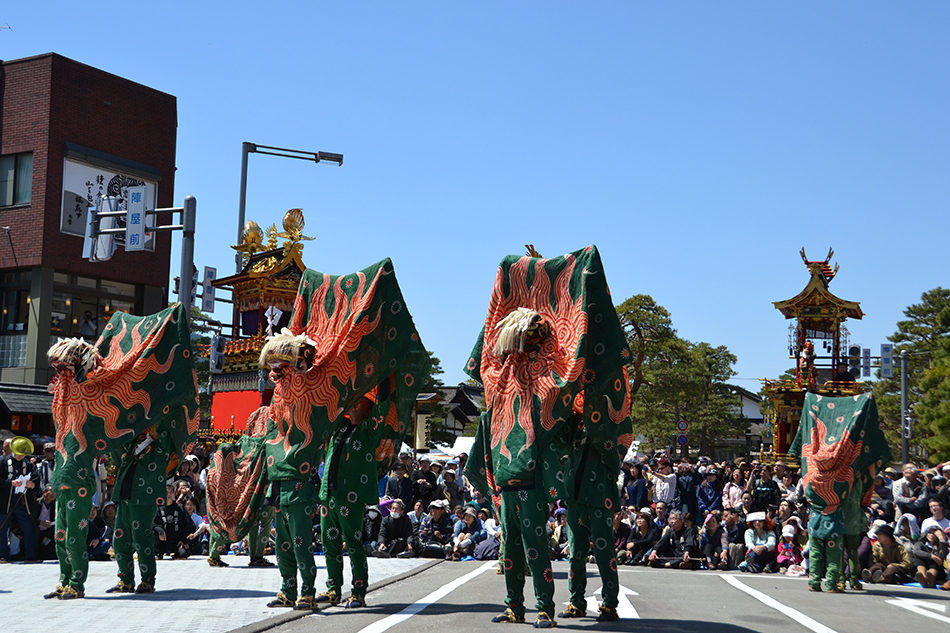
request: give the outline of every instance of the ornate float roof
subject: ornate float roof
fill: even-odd
[[[807,321],[826,322],[839,321],[849,318],[862,320],[863,314],[859,303],[839,298],[828,289],[829,283],[839,271],[837,263],[832,270],[829,262],[834,253],[831,248],[825,260],[808,261],[803,247],[800,254],[811,275],[809,282],[799,294],[790,299],[773,302],[774,306],[788,319],[796,318]]]

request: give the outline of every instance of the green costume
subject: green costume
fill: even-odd
[[[117,472],[113,496],[117,506],[113,544],[118,570],[119,583],[113,590],[119,592],[131,591],[135,581],[134,554],[138,554],[142,593],[154,589],[156,573],[153,521],[157,507],[166,504],[166,476],[169,460],[177,447],[188,446],[194,441],[194,434],[189,434],[187,425],[183,419],[166,419],[128,444],[117,457]]]
[[[62,501],[57,504],[57,553],[61,568],[60,586],[47,597],[75,598],[83,595],[88,566],[85,544],[94,483],[93,463],[96,456],[117,451],[153,424],[158,417],[182,420],[188,434],[197,431],[197,382],[194,374],[188,321],[179,303],[156,314],[143,317],[117,313],[110,319],[94,349],[78,339],[62,340],[49,350],[50,361],[57,370],[52,409],[56,430],[56,466],[51,483]],[[175,446],[176,450],[186,452],[188,446]]]
[[[343,577],[343,559],[342,544],[345,542],[350,561],[352,576],[352,595],[361,599],[365,597],[368,580],[367,558],[362,541],[364,507],[378,502],[377,465],[375,458],[376,442],[373,429],[368,425],[355,426],[348,424],[340,428],[332,437],[327,454],[320,491],[321,511],[321,536],[324,549],[327,571],[327,590],[340,595],[342,591]]]
[[[288,578],[293,567],[299,568],[303,579],[296,606],[306,609],[314,600],[310,570],[316,571],[309,543],[300,532],[312,530],[311,513],[315,499],[311,496],[310,471],[321,463],[326,443],[351,424],[344,414],[380,385],[391,385],[386,394],[373,398],[372,413],[351,432],[361,439],[346,444],[351,458],[341,460],[332,480],[338,492],[326,489],[326,534],[340,533],[326,543],[330,590],[320,598],[339,601],[338,584],[342,584],[341,555],[332,554],[341,537],[348,539],[353,533],[357,514],[361,528],[364,504],[378,501],[378,473],[387,471],[411,423],[414,402],[430,363],[404,302],[390,260],[386,259],[352,275],[332,276],[308,269],[303,273],[288,330],[266,344],[261,354],[262,364],[273,367],[274,397],[267,416],[274,426],[265,443],[267,476],[280,498],[278,557],[285,588],[292,589],[297,581]],[[354,597],[365,591],[365,561],[356,560],[363,556],[362,544],[349,548],[354,565],[354,579],[364,586],[354,586]],[[292,596],[283,590],[277,600],[289,601]],[[341,442],[337,438],[331,449],[338,452]],[[307,541],[307,553],[301,548],[298,539]],[[346,491],[345,503],[338,496]],[[363,460],[358,466],[350,460]]]
[[[802,476],[805,496],[811,505],[809,524],[809,588],[821,591],[823,578],[827,589],[840,592],[842,547],[845,536],[847,499],[849,495],[864,496],[866,483],[890,457],[890,450],[879,427],[876,405],[872,395],[867,393],[850,397],[832,398],[807,392],[804,399],[802,419],[789,453],[802,459]]]
[[[81,597],[84,592],[84,585],[88,572],[88,560],[87,537],[94,485],[94,478],[84,483],[78,483],[72,486],[53,484],[57,492],[57,511],[55,521],[55,547],[60,569],[60,574],[57,589],[61,590],[71,586]]]
[[[209,563],[213,566],[226,566],[219,560],[229,543],[239,541],[247,535],[249,553],[252,562],[262,560],[275,514],[273,506],[265,502],[267,487],[264,444],[268,431],[267,407],[260,407],[248,417],[244,433],[236,444],[222,443],[213,455],[207,478],[207,494],[208,514],[211,527],[209,542]]]
[[[558,455],[571,451],[567,444],[573,438],[566,422],[572,415],[575,396],[590,387],[589,427],[610,427],[615,436],[607,451],[616,450],[616,425],[629,416],[619,399],[599,396],[625,389],[621,376],[614,379],[618,359],[629,359],[629,351],[614,331],[617,317],[609,297],[597,248],[591,247],[553,259],[509,256],[499,266],[485,323],[465,370],[485,386],[487,412],[481,418],[466,472],[470,481],[488,495],[500,495],[502,529],[505,534],[505,567],[508,610],[494,621],[519,621],[524,618],[523,576],[518,559],[525,554],[532,574],[539,613],[538,626],[553,626],[553,578],[545,535],[548,502],[564,497],[564,475]],[[523,505],[524,513],[519,521],[517,511]],[[592,437],[600,437],[600,430],[595,430]]]

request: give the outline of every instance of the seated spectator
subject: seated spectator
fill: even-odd
[[[635,514],[634,523],[627,541],[622,558],[618,554],[618,562],[629,565],[647,565],[647,557],[660,537],[660,529],[653,521],[653,517],[644,509]]]
[[[920,530],[916,516],[910,513],[902,514],[898,520],[895,529],[895,539],[909,552],[912,546],[920,537]]]
[[[944,569],[944,563],[948,552],[947,537],[943,530],[937,525],[931,525],[923,531],[921,539],[915,543],[911,551],[911,561],[916,567],[916,580],[925,588],[934,588],[938,583],[942,583],[946,576]]]
[[[740,521],[744,523],[748,521],[747,516],[753,512],[752,506],[753,502],[752,492],[747,491],[742,494],[741,501],[741,505],[735,508],[737,512]]]
[[[776,560],[779,567],[780,573],[787,573],[788,569],[794,566],[800,566],[804,560],[801,549],[797,541],[797,530],[794,525],[790,524],[782,527],[781,541],[778,543]]]
[[[457,560],[472,556],[476,545],[487,537],[487,531],[483,523],[478,517],[474,508],[470,506],[464,509],[463,518],[459,520],[454,525],[452,559]],[[447,473],[453,472],[447,469]]]
[[[57,558],[55,550],[55,506],[56,494],[49,483],[44,489],[41,498],[37,517],[38,531],[38,542],[37,557],[41,560],[53,560]]]
[[[361,539],[365,550],[367,554],[372,554],[376,549],[377,544],[381,527],[381,523],[383,519],[381,509],[377,504],[366,508],[364,516]]]
[[[740,468],[736,468],[732,472],[730,480],[725,485],[722,492],[722,508],[734,508],[740,506],[742,502],[742,497],[746,487],[745,476]]]
[[[379,531],[376,549],[373,555],[383,558],[388,558],[392,556],[409,557],[413,554],[407,550],[413,534],[412,522],[405,513],[405,505],[401,499],[395,499],[390,506],[390,514],[382,520]]]
[[[696,488],[696,492],[699,515],[701,521],[710,511],[717,511],[722,509],[722,495],[718,487],[718,471],[711,467],[706,469],[704,481]]]
[[[928,504],[930,512],[930,516],[923,521],[921,525],[921,534],[926,534],[930,528],[935,526],[944,531],[950,528],[950,520],[945,515],[946,509],[942,500],[935,497],[931,497]]]
[[[422,521],[419,531],[415,539],[410,545],[410,550],[416,555],[429,558],[443,558],[452,550],[453,525],[446,511],[447,502],[433,500],[429,506],[429,512]]]
[[[777,543],[773,525],[764,511],[758,511],[749,514],[747,518],[750,526],[745,531],[746,560],[738,566],[741,571],[747,571],[753,573],[759,573],[763,571],[776,572],[778,568],[776,561],[777,554],[776,549]]]
[[[896,506],[902,514],[912,513],[920,520],[927,507],[926,502],[928,494],[927,488],[919,476],[917,467],[912,463],[908,463],[903,466],[903,478],[895,482],[892,489]]]
[[[394,467],[394,471],[393,475],[389,477],[386,486],[385,495],[393,499],[401,499],[405,503],[411,504],[413,499],[412,494],[413,486],[413,482],[408,473],[405,464],[401,462],[397,462]]]
[[[669,508],[668,504],[662,501],[658,501],[655,505],[655,509],[656,515],[652,522],[657,526],[661,532],[667,525]]]
[[[631,505],[638,508],[647,505],[648,501],[648,491],[647,480],[643,475],[642,466],[635,462],[624,462],[625,475],[625,483],[622,491],[625,505]]]
[[[564,508],[558,508],[554,514],[554,522],[553,532],[550,537],[550,553],[552,560],[566,560],[569,556],[569,544],[567,522],[567,510]]]
[[[753,475],[748,485],[747,490],[752,493],[751,511],[761,511],[768,512],[776,509],[780,499],[779,488],[773,477],[772,470],[769,465],[762,465],[753,470]]]
[[[425,507],[422,501],[418,500],[414,504],[413,510],[407,514],[408,518],[409,518],[413,528],[413,535],[418,534],[420,527],[421,529],[422,521],[426,517]]]
[[[193,526],[186,526],[188,532],[185,538],[189,547],[189,553],[196,555],[207,556],[208,552],[210,529],[209,523],[201,516],[196,511],[196,501],[192,496],[185,500],[183,508],[185,513],[191,520]]]
[[[702,550],[702,564],[708,569],[718,569],[723,559],[723,553],[727,550],[728,540],[721,523],[721,512],[714,509],[707,514],[700,532],[700,546]]]
[[[486,538],[477,545],[473,554],[477,560],[494,560],[498,559],[500,550],[501,529],[497,522],[487,509],[481,508],[477,510],[478,517],[483,523],[487,534]]]
[[[862,570],[862,579],[866,582],[875,583],[902,584],[910,580],[914,569],[906,549],[894,539],[894,529],[885,524],[878,527],[874,533],[877,540],[872,547],[871,567]]]
[[[461,488],[456,481],[457,477],[454,470],[445,469],[440,486],[443,497],[448,501],[451,508],[460,507],[465,503],[464,494]]]
[[[721,555],[721,569],[737,569],[744,559],[746,554],[745,539],[746,524],[739,519],[739,515],[735,508],[727,507],[722,514],[722,526],[727,543]]]
[[[776,475],[779,490],[780,498],[787,499],[795,494],[796,487],[795,474],[786,468],[780,476]]]
[[[669,525],[665,528],[648,559],[650,567],[659,567],[689,569],[698,569],[700,562],[699,555],[700,551],[698,535],[695,528],[687,527],[683,519],[683,513],[678,510],[674,510],[669,513]]]
[[[613,524],[614,548],[615,556],[624,551],[628,539],[630,535],[631,529],[629,518],[632,514],[631,509],[625,508],[620,512],[614,513]]]
[[[889,479],[885,481],[884,473],[880,473],[874,478],[873,489],[873,494],[872,499],[880,503],[885,502],[893,502],[893,495],[891,485],[892,483]]]
[[[153,526],[156,537],[156,557],[161,560],[166,553],[177,559],[187,559],[190,550],[187,537],[192,531],[191,526],[193,522],[180,504],[176,501],[173,486],[167,485],[167,501],[165,505],[159,507],[156,513]]]
[[[104,539],[107,529],[106,525],[99,515],[97,507],[94,504],[91,508],[89,518],[89,525],[87,533],[87,544],[89,560],[104,561],[111,560],[108,551],[111,547],[111,541]]]

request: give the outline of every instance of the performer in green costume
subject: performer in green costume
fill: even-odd
[[[153,522],[157,507],[166,503],[166,477],[170,456],[177,455],[178,459],[185,457],[177,452],[181,448],[190,447],[197,434],[189,432],[188,420],[169,418],[150,428],[128,443],[117,456],[117,471],[113,496],[117,507],[114,530],[113,547],[118,568],[118,583],[106,593],[152,593],[155,589],[156,570]],[[141,583],[135,587],[134,554],[138,555]]]
[[[222,443],[213,455],[207,481],[208,503],[208,514],[211,525],[208,564],[214,567],[229,567],[220,557],[230,542],[235,542],[247,537],[250,559],[248,567],[270,567],[275,565],[263,557],[275,516],[274,507],[265,501],[267,485],[266,470],[264,466],[264,443],[268,430],[267,407],[261,407],[249,416],[243,435],[236,444]]]
[[[846,531],[845,507],[849,495],[863,496],[864,492],[862,478],[879,469],[884,462],[890,460],[890,451],[879,425],[875,401],[870,393],[840,398],[832,398],[806,392],[799,428],[789,453],[802,459],[802,471],[805,496],[811,505],[809,524],[809,591],[822,591],[822,579],[828,591],[843,592],[841,574],[842,547]]]
[[[188,323],[181,306],[177,304],[154,315],[139,317],[116,312],[94,347],[80,339],[61,340],[49,350],[49,359],[58,374],[50,388],[54,395],[52,408],[56,432],[56,464],[51,485],[57,493],[56,548],[60,566],[59,584],[46,598],[74,599],[83,597],[88,567],[86,536],[95,483],[93,466],[98,455],[116,451],[153,424],[156,417],[176,417],[187,421],[189,434],[197,431],[197,381],[193,371]],[[183,453],[188,446],[177,447]]]
[[[597,249],[593,246],[555,259],[509,256],[502,261],[497,274],[485,324],[465,371],[485,385],[487,411],[482,415],[466,470],[469,480],[486,495],[500,495],[502,528],[505,535],[506,610],[492,622],[524,622],[524,558],[531,569],[538,609],[536,628],[554,627],[553,578],[545,532],[550,500],[566,497],[559,455],[569,452],[565,443],[573,439],[567,421],[572,415],[574,399],[589,384],[601,394],[600,385],[609,378],[599,374],[602,369],[616,370],[615,358],[630,356],[625,344],[612,348],[593,333],[616,315],[610,302]],[[617,424],[628,414],[620,409],[610,418]],[[611,404],[620,407],[623,400],[613,396]],[[592,398],[592,409],[606,406]],[[608,422],[591,418],[593,425]]]
[[[332,585],[318,597],[314,595],[315,565],[310,547],[311,517],[317,493],[309,481],[310,471],[320,463],[327,440],[336,436],[348,425],[358,427],[372,423],[375,434],[367,438],[366,445],[349,444],[354,455],[387,471],[411,421],[412,406],[429,362],[399,289],[390,259],[358,272],[335,277],[307,269],[303,274],[289,327],[267,343],[261,352],[261,366],[271,368],[271,378],[275,383],[274,398],[267,415],[276,428],[265,443],[267,475],[271,486],[271,498],[278,502],[278,563],[283,581],[280,593],[270,606],[293,606],[298,609],[313,609],[319,601],[339,603],[338,585],[343,583],[332,560]],[[339,467],[337,491],[347,490],[346,504],[337,507],[335,495],[327,488],[327,526],[342,528],[343,538],[353,531],[349,516],[362,513],[371,489],[373,502],[377,499],[378,472],[372,475],[342,459]],[[361,423],[358,418],[364,413],[343,416],[384,382],[393,385],[387,399],[374,400],[373,414]],[[345,442],[340,435],[332,447],[338,452]],[[353,596],[361,596],[366,587],[354,587]],[[296,573],[299,569],[302,581],[298,593]],[[348,478],[355,475],[358,486]]]
[[[559,615],[566,618],[585,617],[587,608],[585,593],[587,585],[586,564],[591,544],[603,585],[602,594],[603,599],[597,621],[610,622],[619,620],[617,612],[619,585],[613,530],[613,518],[621,503],[617,484],[623,458],[632,441],[632,426],[629,415],[630,405],[629,382],[624,368],[622,351],[628,349],[618,320],[614,334],[615,370],[600,372],[607,380],[587,385],[574,406],[582,411],[572,451],[568,455],[565,467],[565,488],[570,556],[570,605]],[[609,331],[605,328],[592,334],[605,334]]]

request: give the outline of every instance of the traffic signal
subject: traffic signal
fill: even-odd
[[[859,345],[851,345],[848,349],[848,370],[854,379],[860,378],[861,373],[861,362],[862,350]]]
[[[210,356],[209,369],[212,374],[218,374],[223,373],[225,360],[224,353],[226,340],[218,334],[212,335],[210,350]]]

